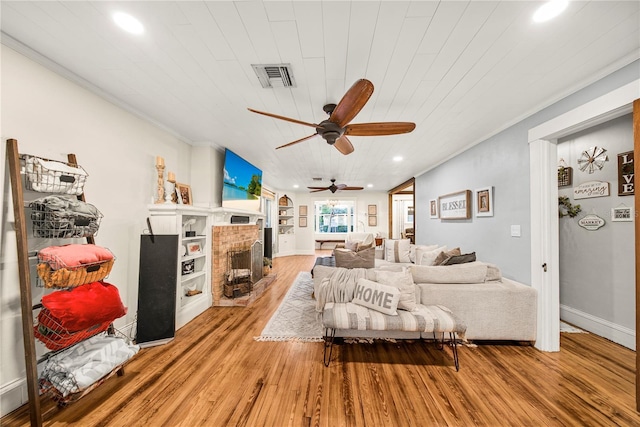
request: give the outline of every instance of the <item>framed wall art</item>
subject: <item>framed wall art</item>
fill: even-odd
[[[187,254],[190,255],[196,255],[202,253],[201,244],[198,242],[187,243]]]
[[[299,216],[307,216],[307,205],[300,205],[299,208]]]
[[[377,205],[375,205],[371,204],[373,205],[368,205],[368,215],[377,215]]]
[[[493,216],[493,187],[486,187],[475,190],[476,214],[477,217],[489,217]]]
[[[175,183],[176,190],[178,197],[178,204],[192,205],[193,203],[191,189],[189,185],[179,183]]]
[[[305,216],[300,216],[299,219],[299,227],[307,227],[307,217]]]
[[[369,215],[368,218],[368,225],[373,227],[377,226],[377,216],[373,215]]]
[[[444,220],[457,219],[471,219],[471,190],[464,190],[438,197],[439,218]]]
[[[429,206],[430,218],[433,219],[437,219],[438,217],[438,200],[436,199],[431,199],[429,202]]]

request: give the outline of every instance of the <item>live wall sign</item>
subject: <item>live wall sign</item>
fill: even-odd
[[[621,196],[634,195],[634,151],[630,151],[624,153],[618,154],[618,195]]]

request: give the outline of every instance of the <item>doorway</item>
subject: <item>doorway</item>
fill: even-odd
[[[388,214],[389,222],[388,226],[389,234],[389,239],[396,239],[407,238],[411,240],[411,243],[415,243],[415,223],[417,225],[415,203],[415,178],[412,178],[388,191],[389,198],[388,205],[389,210]]]

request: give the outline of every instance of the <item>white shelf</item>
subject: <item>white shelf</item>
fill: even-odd
[[[176,288],[176,330],[185,325],[212,305],[211,279],[211,233],[213,214],[212,209],[181,205],[161,204],[149,206],[151,226],[155,234],[178,234],[178,251],[179,255]],[[200,245],[201,253],[186,255],[186,246],[194,243]],[[193,262],[193,273],[182,275],[182,269],[184,262]],[[197,289],[202,293],[192,296],[186,296],[186,289]],[[185,231],[195,231],[197,235],[186,237]],[[185,226],[188,222],[194,223]]]

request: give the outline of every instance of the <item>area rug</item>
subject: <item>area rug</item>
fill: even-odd
[[[588,333],[588,332],[573,326],[569,324],[562,321],[560,321],[560,332],[563,333]]]
[[[278,308],[263,330],[260,336],[253,338],[257,341],[286,341],[319,342],[323,341],[323,331],[319,314],[315,310],[315,300],[311,297],[313,290],[313,280],[309,272],[300,272]]]

